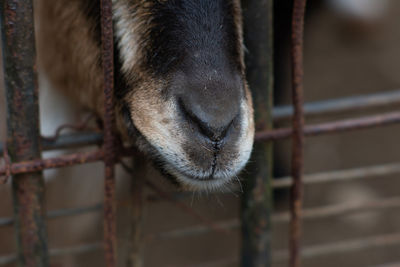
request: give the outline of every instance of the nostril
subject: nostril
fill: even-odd
[[[234,119],[233,119],[227,124],[222,126],[216,127],[211,126],[208,122],[203,121],[186,107],[181,99],[178,100],[179,106],[179,107],[187,119],[198,127],[200,133],[209,139],[213,142],[219,142],[225,138],[228,132],[228,131],[232,125]]]
[[[198,126],[200,131],[204,136],[208,137],[211,141],[215,142],[219,142],[225,138],[230,127],[232,123],[232,120],[227,126],[223,127],[217,128],[210,127],[210,126],[194,117],[195,118],[191,118],[193,122],[195,122]]]

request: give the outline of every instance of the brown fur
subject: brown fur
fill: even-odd
[[[93,30],[94,26],[79,9],[79,4],[80,0],[70,0],[66,1],[60,0],[37,0],[35,8],[38,24],[37,36],[38,64],[44,70],[51,81],[54,87],[63,92],[89,109],[96,111],[100,116],[103,112],[102,77],[100,65],[98,64],[100,59],[100,52],[98,47],[93,38]]]

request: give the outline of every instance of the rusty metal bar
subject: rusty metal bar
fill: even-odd
[[[2,31],[2,40],[7,107],[8,141],[11,160],[16,162],[40,158],[41,154],[39,122],[38,94],[34,29],[33,4],[31,0],[5,0],[0,2],[0,12]],[[14,206],[15,225],[18,251],[18,261],[20,266],[49,266],[48,255],[46,225],[44,215],[45,211],[44,204],[44,182],[41,172],[14,175],[12,182]]]
[[[316,208],[304,209],[302,216],[302,219],[325,219],[331,217],[342,215],[355,214],[364,212],[375,211],[382,211],[385,209],[395,209],[400,208],[400,197],[394,197],[392,198],[372,201],[365,203],[347,203]],[[290,215],[287,211],[273,215],[273,222],[280,223],[289,221]]]
[[[115,193],[116,182],[115,179],[115,171],[114,166],[116,157],[115,146],[115,138],[114,89],[114,46],[113,33],[112,10],[112,0],[100,0],[101,10],[101,28],[102,50],[102,64],[104,79],[104,116],[103,120],[104,124],[104,143],[103,147],[104,153],[105,172],[104,195],[104,239],[106,267],[115,267],[117,264],[116,247],[116,216]]]
[[[254,146],[250,163],[246,168],[247,171],[243,180],[243,192],[241,204],[242,239],[241,250],[241,266],[246,267],[266,266],[271,266],[271,226],[270,219],[272,212],[273,201],[271,184],[272,176],[272,144],[265,143],[263,144],[259,143]],[[246,66],[246,76],[253,96],[254,106],[254,114],[256,125],[265,129],[272,129],[272,119],[271,115],[273,94],[273,25],[272,21],[273,15],[273,0],[242,0],[243,14],[243,24],[244,42],[249,52],[245,54]]]
[[[364,95],[347,97],[335,99],[305,103],[304,108],[304,116],[322,116],[335,114],[339,113],[357,111],[369,108],[387,107],[389,106],[400,105],[400,89],[386,92]],[[275,107],[272,112],[274,121],[279,121],[292,118],[293,112],[293,106],[288,105],[286,106]]]
[[[57,257],[69,255],[77,255],[84,254],[92,252],[100,251],[103,247],[104,246],[100,243],[94,243],[90,244],[86,244],[78,246],[66,248],[60,248],[50,249],[49,253],[51,257]],[[16,255],[8,255],[6,256],[0,256],[0,266],[7,266],[17,261],[17,259]]]
[[[35,159],[27,161],[17,162],[19,163],[6,164],[0,167],[0,177],[7,175],[8,173],[13,174],[20,174],[40,171],[46,169],[66,167],[74,165],[89,163],[104,160],[105,154],[103,150],[97,150],[92,152],[84,152],[66,155],[63,155],[58,157],[43,159]],[[128,156],[132,155],[131,148],[120,148],[118,151],[118,157]]]
[[[21,174],[41,171],[45,169],[57,168],[66,167],[74,165],[88,163],[103,160],[104,156],[104,152],[101,150],[97,150],[99,151],[80,153],[72,154],[61,156],[55,158],[43,159],[36,159],[28,161],[24,161],[16,163],[11,164],[10,169],[11,175]],[[0,176],[6,175],[7,171],[7,166],[2,166],[4,167],[0,167]]]
[[[85,214],[87,214],[91,212],[98,212],[102,210],[103,206],[102,204],[96,204],[96,205],[85,207],[79,208],[75,208],[58,210],[48,211],[46,215],[47,219],[54,219],[62,217],[75,216]],[[14,219],[12,218],[0,218],[0,227],[10,226],[14,223]]]
[[[103,142],[103,133],[96,133],[88,132],[86,133],[76,133],[61,135],[57,139],[53,140],[46,138],[42,138],[42,144],[43,150],[52,150],[70,148],[80,147],[84,146],[95,145],[100,146]],[[0,149],[1,152],[1,146]]]
[[[304,134],[307,136],[314,136],[326,134],[337,133],[347,131],[359,130],[373,127],[390,125],[400,123],[400,112],[391,112],[383,114],[370,116],[354,119],[341,120],[337,121],[317,124],[306,126],[304,129]],[[272,141],[288,138],[292,136],[293,129],[289,128],[282,128],[275,130],[267,131],[263,131],[256,133],[255,140],[259,142]]]
[[[400,163],[393,163],[391,164],[387,164],[368,167],[355,168],[351,169],[335,171],[319,173],[305,175],[303,180],[304,184],[310,185],[320,183],[355,180],[353,179],[362,179],[372,177],[382,176],[400,173]],[[292,177],[281,177],[283,178],[273,179],[273,187],[277,189],[290,187],[293,183]]]
[[[88,133],[76,133],[60,135],[57,139],[52,140],[47,138],[41,138],[41,143],[43,152],[44,151],[62,149],[72,148],[76,148],[86,146],[95,145],[100,146],[103,142],[103,133],[86,132]],[[2,155],[4,151],[4,147],[2,143],[0,143],[0,155]]]
[[[384,248],[388,246],[399,245],[400,243],[400,233],[392,233],[390,234],[380,235],[376,236],[368,237],[357,239],[348,240],[325,244],[320,244],[313,246],[307,247],[302,250],[302,259],[310,259],[316,257],[331,255],[337,253],[351,253],[367,249],[376,248]],[[287,260],[287,250],[274,251],[274,261],[282,261]]]
[[[291,44],[292,76],[292,98],[294,113],[292,122],[293,126],[292,141],[292,170],[293,184],[291,188],[291,196],[290,211],[291,215],[290,230],[289,249],[290,255],[289,266],[294,267],[301,267],[300,247],[301,233],[301,215],[302,209],[303,187],[302,183],[304,168],[304,136],[303,83],[303,46],[304,24],[304,19],[306,0],[294,0],[292,23]]]

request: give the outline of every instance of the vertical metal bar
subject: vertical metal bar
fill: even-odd
[[[292,76],[292,98],[294,109],[293,123],[292,160],[292,176],[294,180],[291,189],[291,204],[290,240],[289,244],[290,254],[290,259],[289,263],[291,267],[301,267],[300,245],[301,233],[301,218],[302,206],[303,186],[302,182],[303,178],[304,162],[303,150],[304,144],[304,126],[303,95],[303,51],[304,19],[306,0],[295,0],[293,8],[291,44]]]
[[[38,83],[37,79],[33,11],[33,5],[31,0],[5,0],[0,2],[0,13],[1,19],[6,93],[7,101],[7,116],[9,150],[12,161],[20,161],[36,159],[41,157],[41,150],[39,124],[38,91]],[[41,171],[27,174],[21,174],[13,176],[12,186],[13,192],[15,224],[18,249],[18,260],[20,266],[48,266],[48,253],[46,227],[44,213],[44,183]]]
[[[115,148],[114,127],[115,123],[114,104],[114,97],[113,93],[114,85],[114,70],[113,53],[114,49],[113,44],[112,0],[101,0],[101,25],[102,47],[102,61],[104,80],[104,109],[104,147],[105,176],[104,221],[104,236],[105,250],[106,266],[111,267],[116,266],[116,216],[115,193]]]
[[[246,168],[247,172],[244,183],[244,192],[242,200],[242,237],[241,266],[251,267],[256,266],[271,266],[271,233],[272,191],[271,183],[272,175],[272,143],[259,143],[255,145],[252,157],[251,164]],[[271,116],[272,104],[273,82],[273,46],[272,42],[273,34],[272,22],[273,0],[242,0],[244,27],[244,42],[248,50],[246,57],[247,78],[253,95],[254,107],[256,124],[265,129],[272,128],[272,120]]]

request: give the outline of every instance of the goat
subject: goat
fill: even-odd
[[[174,177],[184,188],[196,190],[214,190],[227,186],[245,165],[251,155],[254,133],[254,126],[251,94],[246,82],[242,38],[240,0],[113,0],[113,13],[115,44],[115,93],[118,131],[125,140],[134,143],[152,159],[167,174]],[[63,92],[76,102],[102,116],[103,112],[102,75],[100,57],[100,12],[97,0],[37,0],[36,9],[39,26],[37,40],[39,68],[43,71],[53,86]]]

